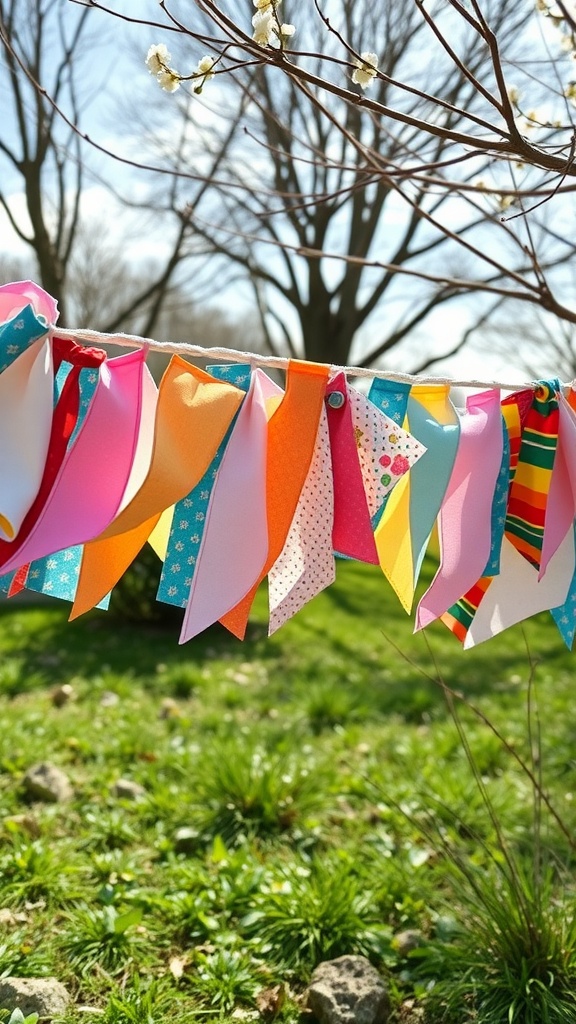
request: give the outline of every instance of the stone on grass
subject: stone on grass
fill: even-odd
[[[70,684],[66,683],[61,685],[60,685],[53,690],[51,694],[51,700],[54,706],[58,708],[62,707],[76,696],[73,686]]]
[[[174,848],[176,852],[185,854],[194,852],[198,847],[199,833],[196,829],[185,826],[178,829],[174,834]]]
[[[0,979],[0,1008],[11,1011],[18,1008],[25,1017],[33,1013],[38,1013],[41,1019],[51,1019],[64,1014],[68,1008],[71,1000],[70,994],[63,984],[53,977],[41,978],[7,977]]]
[[[55,803],[69,801],[73,795],[73,790],[67,775],[60,769],[49,762],[42,762],[29,768],[24,777],[23,783],[27,798],[32,800]]]
[[[112,791],[115,796],[121,799],[132,800],[137,800],[141,799],[146,795],[146,791],[143,786],[131,780],[122,778],[116,781],[112,787]]]
[[[405,957],[415,949],[425,945],[425,939],[421,931],[413,929],[408,929],[396,933],[393,937],[393,945],[400,957]]]
[[[314,972],[306,996],[306,1005],[320,1024],[385,1024],[389,1019],[391,1007],[387,986],[377,971],[364,956],[345,955],[334,960],[321,963]]]

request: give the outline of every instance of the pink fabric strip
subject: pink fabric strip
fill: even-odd
[[[467,400],[466,411],[460,422],[460,437],[455,461],[446,493],[439,514],[439,532],[441,555],[441,564],[435,577],[419,604],[416,617],[416,631],[420,630],[443,614],[469,590],[483,574],[491,550],[491,510],[496,481],[500,468],[503,447],[502,420],[499,391],[494,390],[470,396]]]
[[[103,363],[99,368],[99,380],[88,414],[72,447],[65,457],[53,488],[41,514],[26,541],[3,567],[3,573],[62,549],[88,541],[104,530],[116,514],[126,488],[134,458],[140,424],[142,386],[145,354],[138,350]]]
[[[47,325],[55,324],[58,317],[58,309],[56,301],[46,292],[37,285],[29,281],[21,281],[8,284],[0,287],[0,323],[8,321],[26,306],[30,305],[36,315],[43,316],[46,321]]]
[[[359,460],[347,384],[345,374],[341,372],[329,380],[326,391],[327,397],[334,392],[340,392],[345,400],[341,407],[334,408],[327,404],[334,488],[334,522],[332,538],[335,551],[354,559],[372,564],[379,563]]]
[[[253,372],[250,388],[241,408],[221,463],[212,493],[201,545],[193,577],[179,642],[184,643],[218,620],[237,604],[250,590],[260,576],[268,553],[268,535],[266,509],[266,472],[267,430],[266,395],[270,394],[269,379],[258,369]]]

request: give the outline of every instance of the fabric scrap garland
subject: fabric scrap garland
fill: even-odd
[[[173,354],[158,388],[147,370],[145,342],[137,351],[110,359],[102,348],[80,346],[56,328],[57,306],[48,294],[29,281],[0,286],[0,589],[9,596],[28,588],[72,601],[72,619],[94,607],[107,607],[110,593],[145,543],[150,543],[164,562],[158,598],[184,608],[181,644],[217,621],[243,639],[256,589],[267,578],[271,634],[335,579],[335,554],[380,566],[407,611],[411,609],[423,559],[435,527],[441,548],[438,571],[416,610],[416,630],[440,619],[468,649],[533,614],[549,609],[564,641],[571,649],[576,631],[576,392],[554,380],[537,382],[503,399],[495,386],[468,396],[464,410],[453,405],[449,384],[408,384],[374,378],[367,396],[350,385],[345,372],[320,364],[289,360],[284,391],[251,359],[243,365],[199,368]]]

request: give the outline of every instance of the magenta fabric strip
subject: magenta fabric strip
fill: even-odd
[[[341,393],[345,399],[340,407],[332,407],[330,401],[326,402],[332,460],[334,495],[334,521],[332,537],[334,550],[351,558],[372,564],[379,563],[359,459],[345,373],[341,372],[329,380],[326,391],[327,398],[334,393]]]
[[[99,368],[99,380],[89,411],[73,445],[65,457],[49,497],[28,538],[3,567],[3,573],[62,549],[88,541],[98,535],[115,516],[127,485],[134,459],[140,425],[142,382],[145,365],[145,352],[141,350],[123,355],[103,363]]]

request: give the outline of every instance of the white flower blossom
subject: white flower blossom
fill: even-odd
[[[253,30],[253,38],[256,43],[261,46],[268,46],[275,32],[276,26],[275,16],[271,5],[267,5],[267,7],[256,12],[252,19]]]
[[[150,46],[145,62],[148,69],[151,74],[157,75],[163,71],[165,67],[169,65],[171,60],[171,56],[165,44],[161,43]]]
[[[194,74],[194,80],[196,83],[193,87],[193,91],[197,94],[201,93],[206,82],[213,78],[215,75],[214,67],[217,60],[209,55],[205,55],[199,61]]]
[[[216,62],[214,58],[209,55],[205,55],[198,63],[195,74],[199,75],[203,75],[206,81],[214,77],[215,73],[213,69]]]
[[[283,23],[280,28],[280,32],[281,36],[286,38],[290,37],[294,35],[296,30],[294,25],[287,23]]]
[[[172,93],[176,91],[180,86],[180,75],[169,68],[158,73],[156,77],[161,88],[166,91]]]
[[[352,75],[352,81],[363,89],[369,88],[377,74],[378,62],[378,57],[375,53],[369,52],[363,52],[356,61],[357,66]]]

